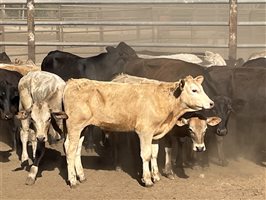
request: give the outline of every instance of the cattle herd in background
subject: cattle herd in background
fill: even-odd
[[[40,68],[30,61],[25,63],[16,60],[13,64],[5,52],[0,54],[0,124],[5,124],[8,129],[0,134],[1,141],[17,152],[22,168],[29,166],[29,161],[32,157],[32,164],[26,180],[27,185],[34,184],[38,170],[39,164],[45,152],[45,142],[53,143],[63,140],[67,163],[68,180],[71,187],[76,187],[77,181],[82,182],[86,180],[81,161],[82,143],[87,150],[92,150],[96,146],[97,127],[101,129],[100,143],[101,148],[107,148],[108,144],[112,144],[111,149],[114,168],[120,168],[121,161],[119,137],[128,136],[125,148],[133,145],[137,146],[142,163],[142,173],[141,182],[146,186],[151,186],[160,179],[160,171],[170,179],[174,179],[175,175],[182,178],[187,178],[183,165],[195,165],[198,161],[202,167],[209,164],[209,147],[215,144],[217,155],[217,165],[227,166],[229,162],[225,155],[237,156],[250,155],[254,162],[264,166],[266,159],[266,137],[265,133],[266,115],[266,51],[252,54],[246,62],[242,59],[226,61],[218,54],[206,51],[203,55],[186,54],[158,55],[154,52],[142,52],[138,54],[123,41],[115,47],[107,46],[105,52],[95,56],[84,58],[62,51],[52,51],[44,58]],[[165,151],[163,170],[158,166],[157,161],[159,146]],[[173,158],[173,147],[177,147],[175,162]],[[28,156],[28,148],[30,144],[33,155]],[[225,140],[229,135],[231,140]]]

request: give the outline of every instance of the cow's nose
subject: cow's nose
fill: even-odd
[[[225,136],[227,133],[227,129],[225,128],[222,129],[218,128],[217,130],[217,134],[220,136]]]
[[[202,147],[196,146],[197,153],[198,152],[202,152],[204,149],[203,145]]]
[[[37,139],[38,142],[44,142],[45,140],[45,136],[38,136]]]

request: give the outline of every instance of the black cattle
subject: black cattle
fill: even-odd
[[[8,64],[12,63],[10,59],[6,53],[7,52],[3,52],[1,53],[0,54],[0,63],[4,63]]]
[[[21,74],[15,71],[11,71],[3,69],[0,69],[0,121],[1,127],[6,127],[4,128],[9,130],[1,130],[0,139],[1,137],[0,141],[5,143],[11,147],[12,149],[16,148],[17,142],[19,142],[17,137],[18,129],[18,122],[15,117],[15,115],[18,111],[19,102],[18,83],[20,79],[22,76]]]
[[[234,146],[238,146],[238,151],[242,154],[254,153],[256,154],[250,157],[254,158],[258,158],[257,161],[258,161],[264,156],[262,152],[265,152],[265,140],[266,135],[264,134],[266,118],[266,69],[259,67],[243,67],[239,68],[227,68],[223,69],[219,68],[209,68],[209,74],[217,87],[220,88],[224,95],[229,96],[232,100],[234,105],[238,110],[233,116],[235,128],[234,132],[235,140]]]
[[[105,81],[109,81],[116,75],[120,73],[124,72],[124,66],[127,62],[127,60],[132,58],[136,58],[137,56],[134,50],[126,44],[124,42],[120,42],[117,47],[113,47],[109,46],[106,49],[107,52],[91,57],[83,58],[73,54],[65,52],[59,51],[53,51],[49,53],[44,59],[41,65],[41,70],[50,72],[59,75],[62,79],[66,81],[71,78],[86,78],[94,80]],[[91,133],[89,134],[85,134],[85,146],[87,150],[93,150],[93,144],[92,140],[93,134]]]
[[[123,68],[126,62],[128,57],[136,57],[135,51],[125,44],[126,43],[121,42],[116,48],[112,47],[106,47],[107,52],[100,54],[96,56],[84,58],[74,55],[70,53],[59,51],[53,51],[49,53],[44,59],[41,65],[41,70],[50,72],[58,75],[66,81],[71,78],[86,78],[94,80],[105,81],[109,81],[116,75],[123,72]]]
[[[242,66],[243,67],[262,67],[266,68],[266,58],[262,57],[260,58],[258,58],[246,61]]]

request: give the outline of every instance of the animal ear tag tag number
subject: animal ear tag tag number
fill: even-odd
[[[186,82],[182,79],[179,84],[179,87],[181,91],[183,91],[185,83]]]

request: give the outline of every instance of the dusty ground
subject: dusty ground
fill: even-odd
[[[87,182],[80,184],[78,188],[72,190],[66,183],[66,166],[64,153],[62,151],[62,142],[52,147],[49,146],[42,162],[40,171],[41,177],[38,177],[34,186],[28,186],[24,184],[28,172],[24,170],[18,171],[13,171],[21,165],[16,155],[0,151],[1,180],[0,195],[0,199],[213,199],[257,199],[261,200],[266,199],[266,168],[258,165],[241,157],[236,160],[230,158],[228,167],[221,167],[211,162],[209,167],[203,169],[199,167],[194,169],[186,168],[186,172],[190,177],[187,179],[176,178],[175,180],[170,180],[162,176],[162,180],[154,185],[152,188],[145,188],[139,184],[139,176],[136,169],[131,170],[127,167],[121,171],[115,171],[106,163],[104,158],[100,157],[96,154],[89,154],[83,149],[82,160],[85,172],[87,178]],[[127,156],[128,162],[127,166],[134,166],[133,159],[130,154]]]

